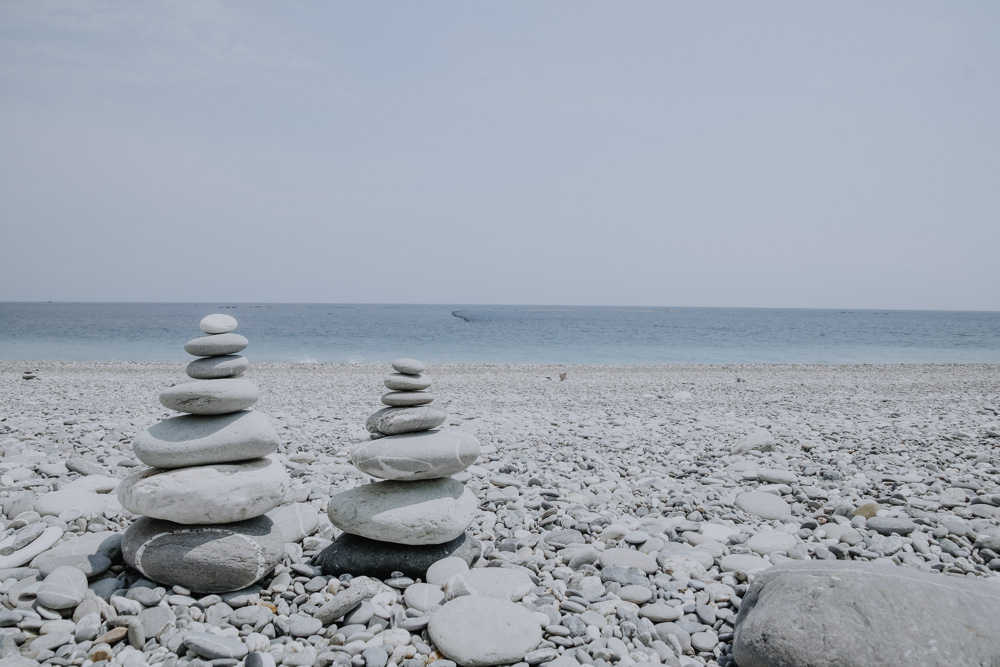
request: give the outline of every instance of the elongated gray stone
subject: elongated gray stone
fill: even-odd
[[[424,390],[430,387],[432,383],[432,378],[426,375],[416,374],[415,375],[398,373],[394,373],[385,378],[384,383],[385,387],[394,391],[417,391]]]
[[[186,372],[189,377],[196,379],[218,379],[242,376],[250,366],[247,359],[240,355],[224,355],[198,359],[189,363],[186,367]]]
[[[450,557],[461,559],[469,567],[481,556],[481,544],[466,532],[453,540],[442,544],[420,545],[404,545],[374,540],[347,533],[342,534],[316,557],[316,562],[325,573],[337,576],[342,574],[367,575],[387,579],[396,571],[413,578],[424,578],[429,568],[435,563]]]
[[[818,667],[908,667],[912,665],[943,667],[954,665],[1000,665],[1000,587],[979,579],[972,580],[900,567],[849,561],[825,562],[808,561],[778,565],[757,575],[743,599],[736,621],[733,654],[740,667],[808,665]]]
[[[443,424],[447,417],[444,412],[427,406],[416,406],[414,407],[390,407],[384,408],[372,414],[366,422],[366,428],[371,433],[380,433],[384,435],[394,435],[431,430]]]
[[[190,341],[185,345],[185,351],[194,356],[200,356],[204,357],[225,355],[238,353],[247,347],[248,341],[244,336],[233,333],[223,333],[225,334],[211,335],[197,338]]]
[[[477,460],[480,450],[479,441],[474,436],[459,431],[432,430],[420,432],[390,436],[360,444],[352,453],[351,461],[361,471],[378,478],[389,480],[420,480],[450,476],[465,469]]]
[[[280,533],[269,518],[262,516],[240,522],[218,525],[184,525],[143,517],[134,522],[125,532],[122,542],[122,550],[125,561],[149,579],[167,585],[178,585],[193,591],[204,593],[219,593],[239,590],[251,585],[269,573],[281,559],[285,548]]]
[[[199,323],[199,327],[204,333],[212,335],[223,334],[230,332],[237,328],[237,320],[229,315],[223,314],[211,314],[203,318]]]
[[[423,405],[433,402],[435,396],[425,391],[393,391],[383,395],[380,401],[384,404],[391,407],[405,407]]]
[[[290,478],[283,465],[272,456],[233,463],[221,463],[170,469],[149,468],[135,473],[123,480],[118,490],[118,498],[123,507],[133,513],[184,524],[220,524],[240,521],[262,515],[281,503],[290,483]]]
[[[411,545],[438,544],[450,541],[461,535],[472,522],[477,506],[476,496],[453,478],[435,479],[409,482],[387,481],[374,483],[341,492],[331,497],[328,508],[328,515],[332,523],[345,532],[380,541]]]
[[[257,411],[243,411],[230,414],[215,416],[181,416],[165,420],[151,426],[137,436],[132,443],[134,453],[145,464],[153,467],[168,468],[228,462],[258,458],[276,452],[279,442],[279,438],[267,415]]]
[[[788,504],[780,497],[770,493],[759,491],[740,493],[736,498],[736,505],[740,508],[763,519],[777,519],[791,514],[791,510]]]
[[[213,380],[199,380],[173,386],[161,391],[159,398],[162,405],[170,409],[197,415],[216,415],[236,412],[250,407],[258,400],[260,391],[251,381],[243,379],[226,378]]]
[[[237,637],[223,636],[202,632],[192,632],[184,635],[184,642],[188,649],[197,655],[208,660],[223,659],[240,659],[247,655],[248,649],[242,640]]]

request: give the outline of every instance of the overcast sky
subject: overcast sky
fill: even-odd
[[[0,300],[466,303],[978,309],[1000,310],[1000,2],[713,3],[671,2],[90,2],[83,0],[0,1]]]

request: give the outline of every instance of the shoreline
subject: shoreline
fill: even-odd
[[[428,368],[448,428],[474,433],[484,446],[477,464],[456,476],[475,494],[480,506],[469,532],[486,546],[485,564],[529,571],[536,588],[518,603],[550,618],[532,665],[563,659],[605,667],[612,664],[732,665],[736,616],[756,572],[794,561],[858,561],[972,579],[1000,590],[1000,560],[982,539],[1000,539],[1000,402],[1000,368],[990,364],[827,365],[778,364],[606,366],[442,364]],[[271,417],[281,440],[278,456],[294,480],[286,500],[312,505],[323,517],[316,533],[290,546],[282,565],[262,582],[259,603],[276,607],[270,642],[254,645],[291,665],[301,653],[315,664],[347,664],[364,649],[400,635],[373,616],[362,624],[337,621],[308,639],[282,634],[282,623],[315,613],[313,602],[287,591],[318,576],[310,561],[339,532],[324,519],[328,497],[369,480],[349,464],[352,447],[366,440],[365,418],[380,406],[385,364],[253,362],[247,376],[262,390],[257,407]],[[141,430],[174,413],[158,404],[158,391],[187,379],[181,362],[34,362],[0,361],[0,502],[8,509],[18,494],[43,494],[82,478],[64,466],[71,459],[86,459],[108,478],[120,479],[138,468],[130,443]],[[170,603],[178,625],[148,649],[146,659],[169,660],[177,633],[205,631],[234,634],[249,644],[262,641],[234,623],[224,608],[187,606]],[[585,553],[619,558],[625,550],[655,559],[656,571],[626,583],[602,577],[606,563],[573,557]],[[431,659],[434,646],[415,622],[391,664],[415,667]],[[748,493],[781,498],[790,513],[769,520],[745,509],[736,498]],[[883,534],[854,514],[874,502],[880,517],[910,522],[915,527],[905,535]],[[113,503],[95,526],[122,531],[134,518]],[[754,432],[773,439],[773,451],[734,452],[733,447]],[[313,594],[327,601],[351,587],[333,577],[328,588]],[[421,620],[431,613],[411,609],[398,597],[399,612]],[[123,588],[139,585],[120,567],[116,575]],[[733,571],[734,555],[755,566]],[[21,380],[22,370],[37,369],[37,379]],[[25,624],[26,646],[38,628]],[[584,635],[568,635],[570,626],[588,628]],[[117,643],[115,651],[143,650]]]

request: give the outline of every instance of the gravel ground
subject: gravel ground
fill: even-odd
[[[674,665],[730,665],[735,614],[754,573],[788,559],[875,561],[1000,583],[1000,367],[992,365],[812,366],[797,365],[593,366],[438,365],[430,368],[437,407],[451,415],[445,425],[475,434],[484,446],[478,463],[457,476],[479,497],[479,512],[470,532],[485,545],[482,566],[510,568],[527,574],[533,587],[513,586],[502,594],[533,611],[543,630],[543,643],[523,658],[528,665],[664,663]],[[414,581],[323,576],[310,562],[339,532],[324,519],[316,533],[287,547],[284,562],[247,595],[192,597],[187,591],[156,588],[118,562],[89,585],[100,594],[60,613],[24,600],[33,574],[20,567],[1,571],[0,654],[62,665],[113,664],[276,664],[447,665],[424,628],[436,609],[404,594]],[[159,390],[187,379],[181,363],[0,362],[0,499],[5,537],[40,519],[11,516],[25,509],[24,499],[61,489],[83,475],[122,478],[141,466],[130,450],[131,438],[156,421],[176,415],[158,403]],[[325,510],[329,495],[370,481],[348,463],[352,446],[366,439],[365,418],[379,408],[387,366],[363,364],[254,364],[247,376],[262,389],[256,408],[271,416],[283,441],[278,454],[294,479],[287,499]],[[102,515],[42,516],[41,523],[64,529],[63,541],[81,532],[123,531],[135,517],[115,503],[112,489]],[[344,617],[330,618],[330,605],[364,584],[371,599]],[[134,618],[162,606],[171,609],[171,622],[149,633]],[[216,654],[198,638],[205,632],[235,641],[231,653]]]

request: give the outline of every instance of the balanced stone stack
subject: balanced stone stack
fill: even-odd
[[[446,413],[429,407],[435,396],[426,391],[431,386],[431,378],[423,374],[425,364],[412,359],[399,359],[391,364],[395,371],[383,382],[390,391],[381,398],[385,408],[374,413],[366,423],[372,438],[352,451],[352,462],[359,470],[382,480],[334,495],[329,501],[328,514],[331,522],[345,532],[316,558],[320,566],[329,574],[347,573],[386,577],[397,571],[412,577],[423,577],[428,567],[441,558],[456,556],[471,564],[480,555],[480,545],[465,531],[473,521],[477,505],[476,496],[451,476],[466,469],[479,457],[480,444],[474,436],[457,430],[437,429],[446,419]]]
[[[247,410],[258,400],[259,390],[251,381],[241,378],[249,365],[245,358],[237,354],[248,345],[246,337],[231,332],[238,326],[234,318],[219,314],[206,316],[199,325],[206,336],[189,341],[184,350],[200,359],[187,364],[187,373],[194,381],[173,386],[160,393],[160,402],[168,408],[189,414],[165,420],[148,428],[133,441],[134,454],[149,467],[123,480],[117,492],[123,508],[143,516],[132,524],[123,536],[122,551],[126,562],[151,580],[204,593],[223,593],[247,587],[268,574],[280,560],[285,547],[279,530],[265,514],[282,502],[291,481],[281,462],[271,456],[277,449],[279,437],[266,414]]]

